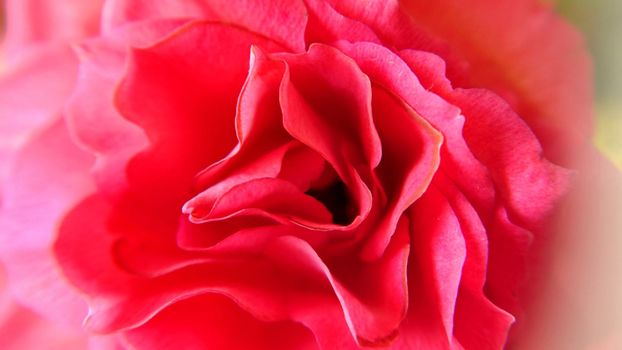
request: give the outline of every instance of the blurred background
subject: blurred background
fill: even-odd
[[[557,0],[556,6],[558,11],[576,25],[584,34],[594,60],[596,84],[596,105],[597,125],[596,142],[599,148],[622,169],[622,0]]]

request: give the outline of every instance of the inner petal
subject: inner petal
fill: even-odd
[[[279,55],[288,65],[280,87],[280,101],[283,114],[283,125],[291,136],[320,154],[334,169],[339,178],[349,190],[352,200],[356,205],[356,214],[349,226],[356,226],[368,216],[371,210],[372,200],[371,189],[375,186],[373,170],[380,163],[381,153],[381,144],[372,119],[371,108],[371,86],[368,77],[362,73],[353,61],[336,49],[322,45],[313,45],[305,55]],[[346,221],[342,216],[338,221]]]

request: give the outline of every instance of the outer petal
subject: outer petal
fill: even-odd
[[[514,317],[493,304],[484,293],[484,284],[486,280],[488,261],[488,243],[487,231],[477,212],[465,197],[443,173],[439,172],[435,178],[434,184],[439,187],[457,218],[465,241],[466,257],[462,273],[460,285],[454,318],[454,334],[456,338],[465,349],[501,349],[506,342],[509,330],[514,321]]]
[[[327,349],[348,349],[353,343],[352,337],[333,337],[335,333],[347,334],[342,311],[317,256],[307,244],[298,239],[275,240],[263,245],[260,252],[185,269],[153,279],[137,278],[122,270],[111,253],[112,236],[106,232],[106,226],[103,218],[110,209],[100,198],[93,197],[81,203],[65,221],[55,248],[67,276],[83,291],[92,296],[90,303],[92,313],[87,321],[87,327],[97,331],[110,331],[131,328],[142,325],[171,304],[190,297],[211,292],[229,296],[256,317],[265,321],[294,320],[302,323],[312,330],[320,344]],[[77,234],[86,224],[93,229],[86,235]],[[259,236],[265,236],[264,232],[258,231]],[[323,313],[317,313],[318,308],[322,309]]]
[[[358,20],[372,28],[386,46],[401,49],[414,49],[427,51],[437,54],[447,61],[450,79],[455,87],[477,87],[491,89],[509,102],[535,131],[540,140],[545,146],[546,155],[556,161],[567,161],[567,155],[576,147],[580,147],[585,137],[590,135],[592,128],[591,114],[592,96],[590,63],[583,42],[576,32],[554,14],[552,10],[540,1],[486,0],[453,1],[449,0],[431,2],[423,0],[357,1],[344,1],[330,0],[331,5],[343,15]],[[340,31],[348,33],[347,28],[342,25]]]
[[[176,18],[190,18],[231,23],[270,38],[291,49],[299,52],[304,50],[304,30],[306,23],[306,11],[302,2],[298,0],[260,0],[256,1],[234,0],[215,0],[210,1],[198,0],[167,0],[154,2],[147,0],[113,0],[107,2],[104,11],[103,25],[105,32],[126,22],[149,19]]]
[[[550,213],[553,207],[568,188],[570,179],[570,171],[553,164],[545,158],[543,149],[533,132],[520,117],[512,110],[510,105],[490,91],[478,89],[453,89],[447,84],[442,83],[443,67],[429,58],[420,63],[422,57],[420,53],[412,50],[404,50],[401,55],[415,73],[422,75],[428,81],[440,82],[430,87],[435,93],[461,109],[465,117],[464,132],[464,140],[473,154],[486,168],[508,207],[512,220],[530,229],[536,228]],[[444,122],[439,120],[431,122],[436,126]],[[468,187],[474,187],[467,184],[462,190],[468,192]],[[478,166],[469,166],[464,168],[478,169]],[[453,162],[464,162],[455,157]],[[449,152],[454,152],[453,147],[449,147]],[[460,179],[453,180],[461,183]]]
[[[117,91],[117,103],[122,115],[144,128],[152,144],[149,149],[133,159],[128,168],[128,174],[132,189],[144,200],[148,198],[175,206],[189,196],[195,174],[206,166],[223,157],[235,144],[234,118],[236,109],[236,100],[248,71],[248,57],[251,45],[256,44],[269,51],[279,48],[274,42],[239,28],[212,23],[194,22],[183,28],[159,44],[149,48],[133,50],[127,74]]]
[[[483,87],[491,89],[506,99],[518,113],[533,129],[543,144],[547,156],[557,161],[564,160],[573,149],[568,147],[581,146],[584,139],[592,133],[592,95],[590,62],[582,40],[574,30],[541,1],[487,0],[454,1],[446,0],[432,2],[421,0],[402,0],[401,4],[411,17],[430,34],[440,38],[469,62],[469,72],[464,78],[449,72],[450,80],[458,87]],[[442,52],[433,51],[446,58]]]
[[[316,341],[309,331],[300,325],[292,322],[263,322],[256,319],[241,309],[228,298],[217,295],[204,295],[180,302],[164,310],[146,324],[136,329],[125,332],[124,337],[129,345],[138,349],[147,349],[160,350],[178,348],[192,350],[212,349],[217,350],[278,349],[287,350],[291,349],[310,350],[317,349]]]
[[[487,167],[503,198],[505,204],[508,208],[511,219],[529,229],[534,229],[549,215],[561,196],[565,194],[570,184],[570,171],[554,164],[545,159],[542,153],[542,149],[535,136],[519,117],[503,101],[493,94],[482,90],[461,90],[457,89],[447,98],[461,108],[465,116],[464,138],[476,157]]]
[[[0,220],[0,251],[5,264],[13,292],[26,304],[51,319],[78,326],[86,312],[86,306],[79,296],[67,284],[61,275],[50,251],[58,225],[68,210],[86,194],[94,189],[88,173],[93,158],[73,144],[62,120],[55,123],[29,142],[19,154],[16,166],[9,179],[6,194],[6,200],[3,204]]]
[[[4,0],[3,4],[6,10],[5,16],[6,20],[6,32],[3,43],[5,52],[11,60],[21,55],[38,44],[52,43],[63,44],[68,41],[75,40],[97,33],[99,26],[99,17],[103,0],[94,0],[90,1],[72,0],[53,1],[47,0]]]
[[[44,345],[47,350],[84,350],[87,342],[86,335],[78,330],[67,328],[62,325],[55,324],[48,320],[42,318],[26,308],[16,303],[11,297],[6,285],[4,273],[0,268],[0,339],[3,349],[10,350],[37,349]]]
[[[76,73],[77,61],[71,51],[67,48],[56,48],[36,52],[24,59],[19,64],[9,65],[7,73],[3,74],[0,83],[0,147],[0,204],[2,200],[2,182],[9,172],[15,152],[39,131],[54,123],[65,100],[70,93],[73,86]]]
[[[454,312],[465,256],[465,244],[459,224],[451,208],[437,189],[431,188],[418,200],[410,211],[412,250],[408,264],[409,294],[410,301],[408,314],[400,329],[400,337],[396,339],[395,349],[452,349]]]
[[[494,187],[487,170],[475,157],[464,140],[462,133],[464,121],[464,116],[460,115],[460,110],[437,95],[423,87],[409,66],[398,56],[385,47],[370,43],[354,43],[340,42],[339,47],[357,62],[359,66],[373,81],[401,98],[436,129],[442,133],[444,141],[441,151],[442,167],[446,168],[450,174],[461,174],[452,179],[460,185],[461,189],[474,204],[479,212],[491,212],[494,204]],[[436,74],[439,69],[443,74],[444,65],[431,67]],[[422,62],[418,59],[415,63]]]
[[[350,18],[340,13],[332,7],[329,2],[322,0],[305,0],[309,14],[309,18],[305,34],[305,39],[308,44],[320,42],[329,44],[340,40],[347,40],[352,42],[365,41],[379,43],[380,39],[376,35],[366,24]]]
[[[69,127],[79,143],[97,156],[97,162],[93,170],[100,191],[112,197],[119,197],[127,188],[127,178],[125,171],[128,161],[149,144],[147,138],[142,130],[122,116],[115,107],[114,98],[118,83],[122,78],[126,63],[128,46],[144,46],[153,44],[184,23],[180,21],[156,21],[127,26],[105,36],[89,40],[76,48],[81,61],[76,86],[65,107],[65,114]]]

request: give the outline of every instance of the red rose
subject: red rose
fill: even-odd
[[[88,313],[83,327],[88,334],[99,334],[92,346],[148,349],[353,349],[369,347],[396,349],[502,349],[514,320],[522,318],[533,242],[550,235],[550,216],[571,184],[572,152],[584,148],[590,131],[589,62],[575,33],[537,1],[402,1],[167,1],[111,0],[104,2],[99,33],[74,45],[75,58],[62,43],[31,44],[38,53],[9,66],[1,88],[6,104],[1,132],[16,139],[3,147],[6,180],[2,188],[2,256],[18,299],[52,319],[74,325]]]

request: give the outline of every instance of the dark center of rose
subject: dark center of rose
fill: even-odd
[[[313,197],[322,203],[332,214],[332,220],[334,224],[343,225],[348,225],[353,221],[355,214],[354,207],[346,186],[342,181],[338,180],[325,187],[319,189],[315,188],[309,189],[306,194]]]

